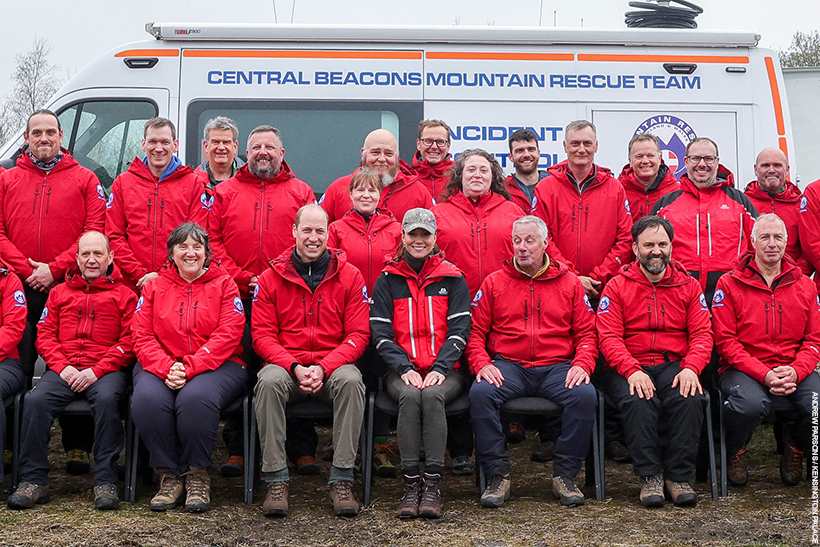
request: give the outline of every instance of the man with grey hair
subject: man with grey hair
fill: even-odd
[[[471,372],[477,377],[470,390],[471,416],[475,434],[477,459],[489,480],[480,500],[483,507],[500,507],[510,496],[510,458],[506,448],[500,413],[503,403],[514,398],[532,396],[548,398],[563,408],[561,434],[556,443],[552,485],[553,495],[565,506],[576,506],[584,503],[584,497],[574,481],[588,450],[597,402],[596,390],[589,382],[598,355],[595,331],[595,316],[579,277],[547,253],[548,231],[546,224],[536,216],[525,216],[513,223],[512,237],[514,257],[484,280],[472,303],[473,311],[471,332],[465,353]]]
[[[726,400],[724,407],[724,422],[726,429],[726,448],[729,455],[728,482],[735,486],[745,486],[749,480],[745,458],[746,446],[757,426],[771,409],[789,417],[783,433],[784,452],[780,462],[780,477],[787,486],[797,485],[803,475],[802,463],[811,444],[810,437],[813,401],[820,390],[820,377],[814,372],[820,357],[820,304],[812,282],[790,259],[783,260],[788,237],[784,221],[774,214],[765,214],[756,220],[752,234],[753,251],[745,253],[733,271],[718,280],[712,306],[715,345],[720,356],[720,387]]]
[[[208,121],[205,126],[203,140],[203,163],[197,168],[196,173],[202,178],[205,185],[209,190],[213,190],[219,183],[235,176],[236,172],[245,162],[237,156],[238,146],[238,129],[234,120],[223,116],[219,116]]]

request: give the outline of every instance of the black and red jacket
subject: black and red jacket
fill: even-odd
[[[424,376],[431,370],[445,374],[457,366],[457,362],[466,346],[470,330],[470,301],[469,292],[461,270],[438,254],[428,257],[418,274],[402,259],[394,260],[389,263],[376,283],[370,311],[371,336],[375,347],[390,369],[400,376],[410,370],[416,370]]]
[[[80,370],[90,368],[98,379],[107,373],[121,370],[133,364],[135,358],[132,346],[132,319],[138,297],[125,283],[118,268],[112,265],[108,275],[99,277],[91,282],[86,281],[76,269],[66,276],[66,282],[58,285],[50,291],[44,310],[38,323],[37,340],[37,349],[49,368],[58,374],[70,365]]]
[[[597,315],[597,330],[599,347],[608,365],[626,378],[646,366],[653,366],[670,361],[681,361],[680,369],[688,368],[699,375],[709,362],[713,345],[710,316],[706,300],[698,282],[673,260],[657,285],[649,281],[637,261],[628,265],[606,285],[600,300]]]
[[[719,279],[712,304],[713,327],[716,347],[721,357],[720,375],[731,366],[762,383],[767,372],[777,366],[793,366],[800,382],[812,373],[820,362],[820,303],[810,279],[785,255],[782,261],[782,272],[774,280],[771,287],[767,285],[754,260],[754,254],[750,252],[742,256],[735,270]]]
[[[422,160],[420,153],[417,151],[413,158],[412,166],[416,173],[418,179],[425,187],[435,201],[439,201],[440,197],[446,186],[450,181],[450,172],[453,162],[449,153],[445,159],[434,165],[430,165],[426,160]]]
[[[7,264],[0,259],[0,361],[10,358],[20,359],[18,348],[25,330],[27,318],[27,303],[22,283],[18,276],[14,275]]]
[[[656,202],[665,195],[680,189],[680,184],[666,164],[661,163],[655,180],[647,189],[637,179],[630,164],[626,164],[618,178],[624,188],[630,207],[633,223],[637,222],[641,218],[650,214]]]
[[[820,271],[820,180],[810,183],[806,188],[800,201],[798,213],[799,221],[799,231],[801,246],[804,258],[809,262],[816,272]],[[814,278],[817,292],[820,296],[820,275],[816,274]]]

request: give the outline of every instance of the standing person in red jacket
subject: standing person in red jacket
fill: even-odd
[[[131,324],[137,296],[123,284],[106,237],[101,232],[89,232],[80,237],[76,261],[79,271],[66,275],[66,282],[52,289],[40,320],[37,347],[48,368],[34,388],[25,397],[21,436],[21,483],[8,500],[9,508],[24,509],[49,501],[48,485],[48,450],[50,430],[56,416],[71,402],[82,399],[89,400],[94,421],[94,501],[96,510],[118,509],[116,461],[123,446],[123,431],[118,407],[126,392],[125,368],[133,363]]]
[[[355,459],[364,410],[364,386],[361,373],[354,363],[362,356],[369,340],[368,297],[363,278],[358,269],[348,263],[342,251],[327,249],[327,214],[317,205],[306,205],[297,212],[292,232],[297,244],[280,255],[260,277],[254,302],[252,327],[254,348],[265,365],[259,373],[255,391],[255,405],[262,456],[262,468],[268,487],[262,509],[268,517],[284,517],[288,510],[288,469],[285,450],[286,432],[285,408],[288,403],[314,397],[333,404],[333,460],[329,480],[331,501],[337,516],[355,516],[359,508],[352,492]]]
[[[204,160],[195,171],[207,189],[213,191],[218,184],[235,176],[237,171],[245,162],[237,156],[238,148],[238,129],[234,120],[223,116],[218,116],[207,121],[204,128],[203,151]]]
[[[384,129],[377,129],[368,134],[361,150],[361,160],[360,167],[366,167],[378,174],[383,187],[378,208],[389,210],[397,219],[402,218],[408,210],[419,207],[431,209],[435,203],[430,193],[417,178],[414,170],[405,162],[399,158],[397,141],[391,133]],[[318,203],[327,213],[331,223],[343,217],[352,208],[348,188],[354,172],[349,175],[339,178],[330,185]]]
[[[547,171],[537,169],[541,158],[537,135],[532,130],[524,128],[514,131],[509,138],[509,159],[513,164],[516,171],[505,179],[505,184],[511,196],[511,200],[525,212],[529,214],[535,206],[535,189],[538,182],[547,176]]]
[[[785,253],[788,237],[784,221],[774,214],[765,214],[756,220],[752,234],[754,251],[743,255],[735,269],[718,281],[712,306],[715,343],[721,358],[720,387],[726,400],[724,407],[724,423],[726,430],[726,450],[730,456],[728,480],[733,486],[745,486],[749,480],[745,458],[746,446],[756,428],[771,409],[788,416],[790,422],[784,428],[784,452],[780,462],[780,476],[787,486],[797,485],[803,475],[802,463],[811,445],[812,408],[820,388],[820,377],[815,370],[820,358],[820,304],[812,283]]]
[[[624,167],[619,177],[629,202],[633,222],[637,222],[640,218],[649,215],[654,205],[662,196],[680,189],[680,185],[673,173],[663,161],[661,155],[660,143],[657,137],[649,133],[643,133],[634,136],[629,142],[628,147],[629,164]]]
[[[413,167],[420,182],[426,187],[433,199],[437,201],[450,179],[448,172],[453,162],[449,152],[451,144],[451,129],[444,121],[435,119],[423,120],[419,123],[419,136],[417,140],[417,151],[413,159]]]
[[[599,304],[597,323],[599,346],[608,366],[604,373],[604,385],[620,409],[635,475],[641,478],[640,503],[648,508],[664,505],[664,487],[676,505],[695,505],[698,497],[689,484],[695,464],[703,417],[702,392],[699,376],[709,361],[713,344],[708,306],[699,285],[682,267],[671,259],[674,231],[669,220],[655,216],[647,216],[638,220],[632,227],[633,250],[638,260],[628,265],[607,284]],[[660,446],[661,416],[668,432],[664,452]]]
[[[799,220],[799,235],[803,257],[816,272],[820,271],[820,180],[808,184],[800,201],[798,216]],[[820,275],[814,274],[814,281],[818,295],[820,295]]]
[[[151,511],[167,511],[185,500],[185,512],[203,512],[210,508],[210,479],[208,470],[212,467],[212,455],[222,408],[244,394],[247,388],[247,371],[242,359],[241,339],[245,321],[245,314],[236,284],[224,270],[214,263],[207,232],[197,224],[186,222],[175,228],[167,238],[167,258],[171,265],[162,269],[162,274],[145,285],[135,311],[133,324],[134,348],[138,362],[133,372],[134,390],[131,402],[133,420],[150,454],[150,465],[160,477],[160,489],[150,502]]]
[[[178,149],[175,125],[167,118],[155,117],[145,123],[142,148],[146,155],[142,160],[135,158],[127,171],[118,176],[113,183],[106,214],[106,232],[116,256],[116,262],[123,272],[127,282],[138,291],[142,290],[146,283],[159,275],[159,271],[166,261],[164,246],[171,231],[180,224],[189,221],[205,226],[212,199],[206,192],[201,179],[175,155]]]
[[[711,302],[717,280],[735,265],[738,258],[750,248],[750,238],[753,222],[758,213],[751,201],[741,192],[735,188],[733,174],[720,164],[717,144],[709,138],[701,137],[690,142],[686,150],[685,162],[687,171],[680,179],[681,189],[664,196],[656,202],[651,213],[668,219],[674,227],[676,235],[676,258],[692,276],[698,279],[707,299],[707,303]]]

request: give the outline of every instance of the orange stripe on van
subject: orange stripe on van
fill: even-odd
[[[749,64],[749,56],[700,56],[674,55],[608,54],[578,54],[578,61],[619,62],[660,62],[683,63],[718,63]]]
[[[135,50],[128,50],[120,52],[114,55],[116,58],[127,57],[178,57],[181,51],[177,49],[137,49]]]
[[[574,61],[574,54],[548,53],[505,53],[483,52],[426,52],[426,59],[449,60],[523,60],[528,61],[532,60],[537,61]]]
[[[778,135],[785,135],[785,127],[780,93],[778,85],[774,63],[772,57],[765,57],[765,62],[768,74],[774,108]]]
[[[212,58],[312,58],[325,59],[329,58],[338,59],[407,59],[418,60],[422,58],[421,52],[381,51],[350,51],[328,50],[317,51],[295,50],[204,50],[186,49],[182,52],[184,57]]]
[[[788,159],[788,148],[787,141],[785,137],[779,137],[778,142],[780,150],[785,154]]]

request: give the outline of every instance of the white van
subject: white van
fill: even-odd
[[[685,145],[696,136],[711,136],[720,146],[721,162],[736,173],[740,187],[753,178],[754,155],[765,146],[778,146],[788,153],[793,147],[782,74],[775,52],[757,47],[759,35],[748,32],[632,29],[616,30],[480,27],[333,26],[148,23],[145,28],[155,39],[109,50],[71,79],[55,96],[48,107],[58,113],[65,133],[64,143],[81,163],[95,171],[106,187],[139,154],[144,121],[157,114],[172,119],[179,129],[180,157],[191,166],[201,162],[202,129],[209,118],[224,114],[238,121],[241,153],[249,130],[263,122],[281,128],[289,165],[320,194],[334,179],[356,168],[364,136],[374,128],[386,128],[398,137],[401,157],[410,161],[415,151],[418,121],[427,118],[444,119],[452,128],[452,153],[479,146],[493,153],[509,173],[507,137],[518,128],[531,127],[541,140],[542,169],[563,160],[563,127],[574,119],[589,119],[597,125],[600,146],[596,161],[618,173],[627,160],[627,142],[636,133],[651,131],[663,141],[665,161],[681,175]],[[22,135],[0,148],[0,159],[9,159],[22,143]]]

